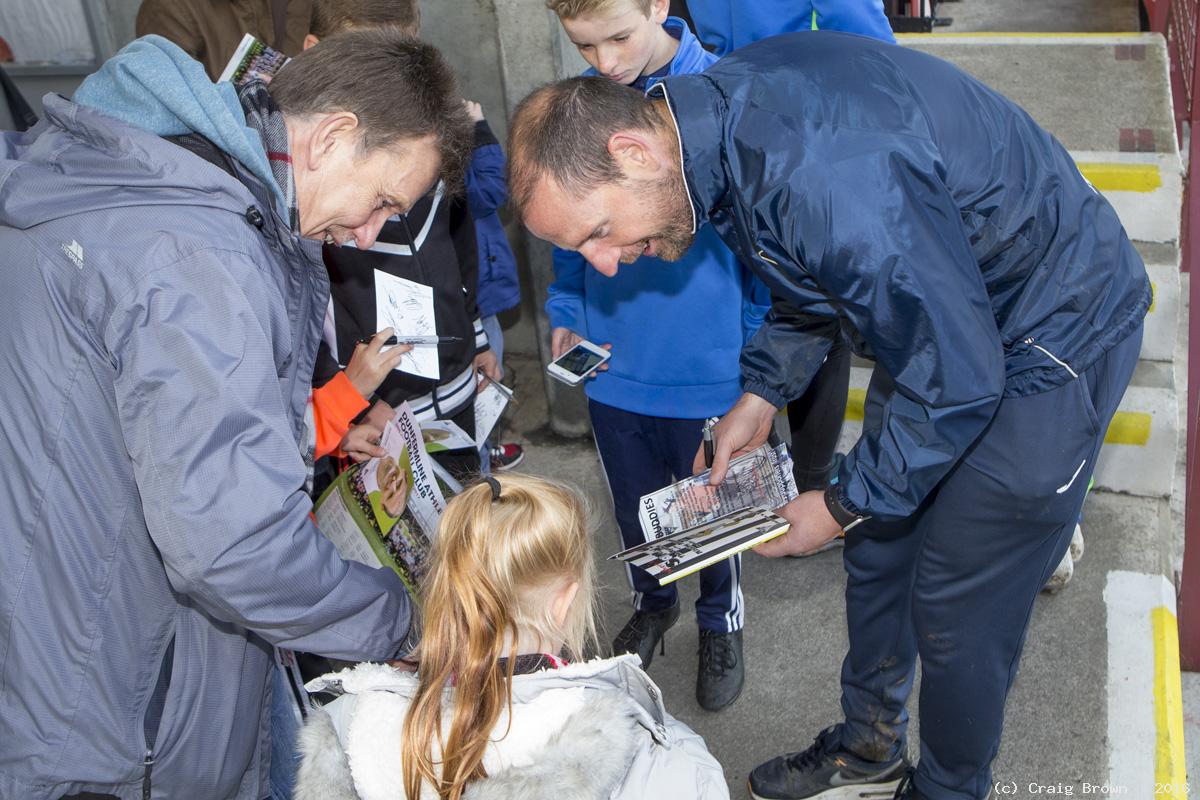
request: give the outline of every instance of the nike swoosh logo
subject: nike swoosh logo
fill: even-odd
[[[1080,474],[1088,459],[1084,459],[1076,470],[1072,477],[1067,483],[1056,490],[1056,494],[1063,494],[1071,487]]]
[[[888,776],[891,770],[886,770],[875,775],[847,777],[840,771],[833,773],[828,779],[830,786],[839,787],[857,785],[862,785],[865,790],[877,788],[880,797],[891,797],[895,784],[899,782],[899,775],[889,780]],[[861,794],[860,797],[865,798],[873,797],[873,794]],[[870,784],[879,783],[878,788]]]

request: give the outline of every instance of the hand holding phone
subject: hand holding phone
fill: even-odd
[[[605,348],[583,339],[579,339],[576,343],[552,361],[547,367],[547,374],[556,379],[573,387],[591,375],[611,358],[611,352]]]
[[[554,327],[551,332],[551,360],[555,360],[564,354],[583,338],[568,328],[562,327]]]

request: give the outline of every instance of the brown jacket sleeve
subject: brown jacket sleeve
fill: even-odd
[[[286,8],[285,42],[275,42],[271,0],[144,0],[136,16],[135,31],[137,36],[158,34],[172,41],[203,64],[210,78],[215,81],[221,74],[246,32],[291,57],[300,52],[311,23],[312,0],[289,0]]]
[[[143,0],[136,17],[135,26],[135,33],[137,37],[153,34],[161,35],[173,42],[194,58],[205,63],[207,68],[205,41],[200,26],[195,18],[192,3],[175,0]]]

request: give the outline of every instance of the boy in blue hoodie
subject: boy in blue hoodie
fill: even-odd
[[[638,517],[639,497],[690,474],[705,418],[723,415],[740,395],[738,352],[759,327],[769,306],[769,293],[733,255],[707,226],[681,261],[667,262],[645,255],[646,268],[622,270],[616,278],[602,277],[577,252],[554,251],[555,276],[546,306],[552,327],[552,350],[556,358],[581,338],[613,346],[609,369],[586,385],[595,440],[612,494],[616,518],[626,547],[645,541]],[[568,35],[595,73],[642,90],[665,76],[701,72],[715,61],[681,20],[667,15],[668,0],[548,0]],[[743,685],[741,560],[736,556],[702,570],[696,611],[700,634],[697,701],[713,712],[734,703]],[[678,596],[673,586],[661,587],[643,571],[628,568],[635,612],[613,642],[614,652],[637,652],[647,667],[664,634],[679,618]]]

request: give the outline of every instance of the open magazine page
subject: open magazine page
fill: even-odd
[[[401,404],[393,419],[384,428],[380,444],[388,454],[353,466],[342,472],[322,495],[314,509],[318,527],[333,543],[343,558],[375,566],[387,566],[397,572],[415,599],[418,595],[431,543],[446,502],[442,484],[436,476],[432,460],[425,451],[420,429],[407,404]]]
[[[230,82],[239,87],[253,79],[258,79],[268,84],[280,68],[290,60],[286,55],[270,47],[250,34],[246,32],[217,82]]]
[[[610,557],[643,569],[662,586],[782,534],[788,530],[788,521],[770,511],[762,508],[745,508],[694,527],[674,532],[641,544]]]
[[[433,453],[451,450],[467,449],[476,447],[474,440],[461,427],[451,420],[427,420],[420,423],[422,435],[427,452]]]
[[[709,486],[709,470],[681,481],[640,498],[639,519],[647,539],[655,539],[709,522],[732,512],[748,508],[777,509],[799,495],[794,480],[792,461],[785,444],[773,448],[766,444],[731,461],[724,482],[717,486]]]
[[[513,399],[513,393],[511,389],[498,382],[488,378],[483,388],[477,392],[475,402],[475,445],[480,448],[488,439],[507,406]]]
[[[476,392],[474,404],[475,410],[475,438],[470,437],[461,427],[451,420],[428,420],[421,423],[422,432],[428,452],[433,453],[442,451],[482,447],[494,428],[513,396],[510,388],[488,378],[483,387]]]

